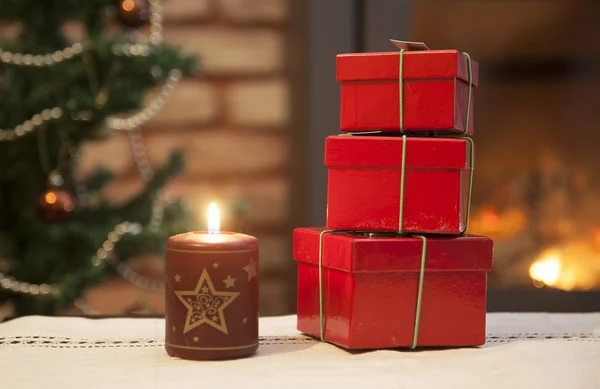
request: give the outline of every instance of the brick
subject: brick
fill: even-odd
[[[206,226],[207,212],[210,202],[215,202],[219,209],[221,220],[221,226],[222,230],[232,229],[241,223],[254,226],[281,224],[287,222],[289,206],[289,190],[287,182],[284,176],[260,179],[237,179],[224,182],[196,182],[188,180],[179,180],[169,186],[171,195],[181,196],[189,206],[200,227]],[[240,206],[244,207],[247,211],[240,213]]]
[[[145,138],[150,164],[163,164],[173,150],[177,148],[183,152],[186,158],[186,173],[195,176],[215,176],[220,177],[233,174],[244,175],[269,171],[282,168],[287,161],[287,148],[284,137],[279,134],[257,134],[241,132],[220,130],[213,130],[199,132],[191,131],[172,133],[148,133]]]
[[[199,20],[207,18],[213,14],[212,0],[174,0],[163,3],[163,13],[166,23],[190,20]]]
[[[133,157],[128,137],[125,133],[117,133],[105,140],[94,142],[85,142],[81,148],[81,158],[78,169],[78,174],[85,176],[94,171],[101,166],[111,171],[117,175],[124,173],[133,166]]]
[[[0,303],[0,323],[1,323],[9,318],[13,318],[15,315],[15,309],[14,302],[10,300]]]
[[[205,124],[213,121],[217,119],[221,110],[217,89],[209,83],[187,80],[177,85],[163,108],[155,118],[149,122],[148,126],[155,129],[162,129],[169,128],[174,125],[183,123],[190,124]]]
[[[202,67],[201,71],[207,74],[223,76],[228,75],[252,75],[269,74],[281,70],[283,65],[283,36],[280,32],[263,29],[252,29],[216,27],[181,27],[165,29],[165,38],[167,42],[179,46],[186,51],[190,51],[199,57]]]
[[[287,18],[287,0],[220,0],[221,8],[228,19],[238,22],[280,22]]]
[[[84,41],[87,37],[86,27],[84,23],[80,21],[68,21],[63,24],[61,28],[61,32],[68,42],[80,42]]]
[[[98,314],[125,314],[129,310],[137,306],[147,308],[145,313],[158,314],[164,314],[164,293],[144,290],[132,284],[120,276],[114,276],[97,285],[92,286],[86,289],[82,296],[87,303]],[[128,264],[135,273],[150,280],[158,281],[162,281],[164,277],[164,258],[153,254],[143,254],[129,259]]]
[[[5,272],[9,272],[10,268],[10,264],[8,260],[5,258],[0,258],[0,272],[7,273]]]
[[[133,307],[142,305],[148,307],[148,313],[153,314],[164,314],[165,306],[164,297],[164,293],[147,291],[141,289],[125,280],[119,276],[114,276],[98,285],[89,288],[84,291],[82,297],[86,302],[97,314],[112,315],[120,315],[124,314]]]
[[[5,40],[11,41],[12,40],[17,39],[22,30],[22,26],[19,23],[2,21],[0,24],[0,39]]]
[[[145,186],[144,182],[139,177],[133,179],[129,178],[125,179],[116,179],[107,184],[103,189],[103,193],[111,204],[116,205],[122,204],[141,192]]]
[[[426,42],[432,48],[456,48],[467,51],[477,59],[500,59],[533,58],[541,56],[566,57],[578,54],[591,55],[600,51],[600,39],[598,39],[598,28],[594,28],[595,33],[582,33],[586,26],[597,26],[597,21],[590,16],[600,14],[600,4],[596,2],[542,1],[530,1],[514,0],[479,2],[464,0],[456,0],[447,2],[429,1],[415,2],[413,36],[415,40]]]
[[[229,111],[229,115],[228,119],[234,124],[246,126],[283,126],[288,122],[289,114],[288,83],[283,80],[271,80],[269,81],[259,81],[239,82],[234,84],[229,87],[226,93],[226,101]]]

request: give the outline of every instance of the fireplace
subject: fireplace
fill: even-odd
[[[600,10],[598,2],[528,2],[526,6],[517,1],[495,2],[470,2],[455,0],[444,2],[371,2],[363,0],[321,2],[313,0],[308,2],[296,2],[296,15],[305,15],[305,24],[296,26],[293,47],[297,47],[291,69],[296,78],[293,85],[295,150],[293,201],[296,225],[323,225],[324,221],[327,177],[322,161],[324,137],[339,133],[339,87],[335,80],[335,54],[346,52],[390,51],[389,38],[424,41],[432,48],[455,48],[469,52],[480,64],[480,85],[474,94],[476,162],[469,233],[488,235],[495,240],[495,263],[489,278],[488,310],[493,311],[600,311],[600,147],[600,98],[600,27],[594,17]],[[331,19],[336,19],[336,29],[331,28]]]
[[[495,180],[491,180],[488,198],[474,201],[469,233],[487,235],[495,240],[495,265],[490,277],[490,285],[500,287],[514,287],[530,285],[539,288],[548,287],[568,291],[600,290],[600,220],[599,216],[600,198],[588,180],[589,174],[585,169],[575,169],[569,164],[568,159],[559,159],[550,151],[542,149],[535,164],[519,167],[513,173],[508,169]]]
[[[489,306],[490,310],[569,311],[600,310],[600,186],[599,119],[600,100],[596,97],[600,91],[600,28],[592,15],[600,13],[600,4],[592,2],[470,2],[453,0],[446,2],[415,2],[412,11],[412,39],[427,41],[431,47],[454,47],[467,51],[480,62],[480,85],[475,96],[475,123],[476,165],[469,233],[488,235],[495,240],[494,268],[489,277],[490,293]]]

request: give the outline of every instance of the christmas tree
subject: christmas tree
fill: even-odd
[[[133,256],[148,251],[160,253],[168,236],[187,229],[182,205],[167,198],[164,191],[165,183],[183,168],[183,157],[175,151],[167,165],[152,169],[146,160],[140,130],[161,108],[181,78],[196,71],[196,60],[185,56],[177,49],[163,44],[161,5],[159,0],[1,0],[0,19],[20,24],[17,38],[0,41],[0,304],[10,302],[18,315],[31,314],[54,314],[73,305],[85,288],[116,272],[142,287],[160,290],[163,283],[148,280],[134,273],[127,264]],[[114,178],[110,172],[101,168],[84,178],[78,177],[77,166],[81,145],[111,136],[117,132],[126,132],[130,135],[134,158],[145,185],[144,190],[117,207],[102,195],[101,189]],[[73,42],[63,33],[65,24],[75,22],[83,24],[86,36],[83,40]]]

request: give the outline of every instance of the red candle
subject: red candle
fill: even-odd
[[[258,295],[259,291],[258,270],[258,242],[256,238],[243,234],[228,232],[220,232],[218,211],[213,202],[209,211],[209,231],[191,232],[169,237],[166,246],[165,296],[166,300],[165,315],[166,322],[165,349],[170,356],[184,359],[203,360],[224,359],[242,357],[253,354],[258,349]]]

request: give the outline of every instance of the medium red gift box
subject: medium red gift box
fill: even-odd
[[[438,346],[477,346],[485,343],[487,273],[492,268],[493,242],[486,237],[472,236],[426,238],[426,247],[421,237],[369,237],[358,234],[326,233],[320,228],[299,228],[294,231],[294,259],[298,261],[298,289],[297,326],[300,331],[348,349],[360,349]],[[419,284],[422,291],[419,305]]]
[[[456,50],[426,50],[424,51],[405,51],[402,55],[402,80],[400,80],[400,51],[392,52],[341,54],[337,56],[337,79],[341,85],[340,127],[342,131],[380,130],[398,132],[400,127],[400,111],[402,107],[402,126],[404,132],[443,132],[473,135],[473,95],[472,90],[478,84],[478,64],[467,55]],[[398,93],[402,84],[402,96]]]
[[[327,228],[357,230],[398,231],[408,233],[460,234],[467,230],[470,189],[472,179],[473,143],[469,139],[457,138],[430,138],[363,136],[331,136],[326,138],[325,163],[328,167]],[[404,144],[406,144],[404,170],[402,166]]]

